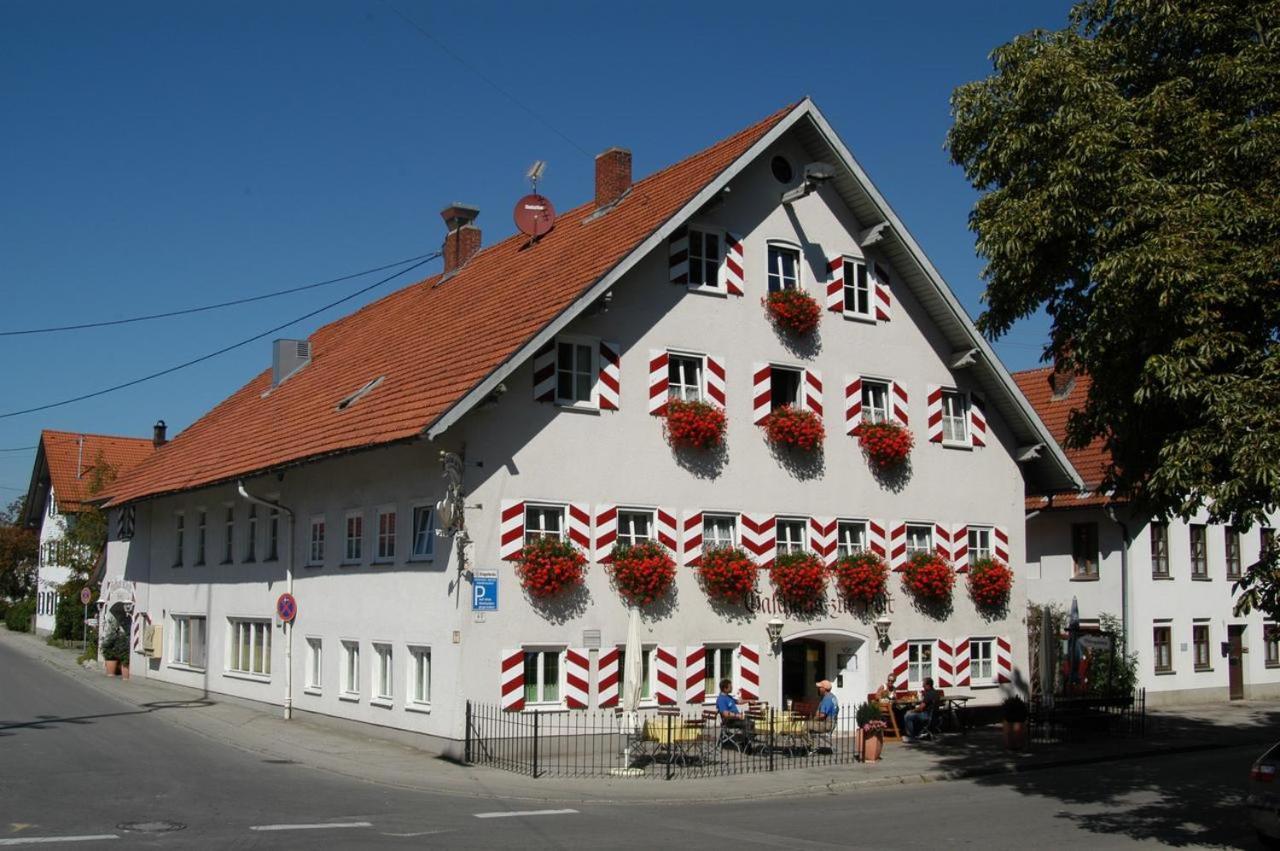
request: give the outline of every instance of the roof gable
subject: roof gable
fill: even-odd
[[[48,430],[43,430],[41,436],[28,494],[26,522],[32,526],[43,511],[49,485],[53,488],[60,513],[75,513],[83,510],[93,495],[94,470],[100,462],[109,466],[119,476],[134,468],[153,453],[154,447],[151,439]]]

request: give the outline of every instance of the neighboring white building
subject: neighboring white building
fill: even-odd
[[[1095,627],[1102,613],[1118,618],[1138,659],[1139,685],[1147,689],[1150,705],[1222,699],[1280,696],[1280,632],[1257,611],[1246,617],[1233,616],[1233,581],[1258,558],[1264,541],[1273,540],[1275,523],[1243,533],[1225,525],[1210,523],[1205,512],[1190,522],[1175,519],[1162,523],[1134,513],[1127,504],[1094,493],[1108,459],[1100,444],[1067,453],[1091,490],[1081,494],[1028,498],[1027,541],[1028,597],[1035,603],[1054,603],[1067,609],[1075,597],[1084,626]],[[1049,367],[1014,374],[1017,381],[1057,438],[1063,439],[1068,413],[1084,403],[1089,387],[1088,377],[1054,374]]]
[[[60,587],[69,579],[67,530],[73,525],[89,499],[96,466],[105,463],[118,472],[128,470],[153,451],[153,440],[145,439],[44,430],[41,435],[27,496],[24,523],[39,533],[36,626],[37,634],[47,635],[53,632]]]
[[[537,241],[519,235],[480,251],[474,210],[449,208],[445,274],[409,286],[298,341],[277,341],[274,364],[118,482],[111,495],[117,534],[108,549],[107,588],[133,607],[135,628],[153,637],[150,665],[135,657],[134,673],[194,687],[437,736],[445,748],[462,737],[465,700],[500,703],[510,710],[613,706],[628,614],[599,560],[620,537],[654,537],[671,548],[680,564],[674,594],[644,614],[649,699],[700,706],[725,675],[739,694],[778,702],[811,698],[815,679],[831,678],[849,710],[892,671],[903,689],[930,675],[989,701],[1025,682],[1023,476],[1043,490],[1076,489],[1080,480],[945,284],[817,109],[806,99],[678,164],[631,185],[630,154],[614,148],[597,158],[597,198],[565,214]],[[833,560],[843,548],[870,547],[898,565],[915,549],[941,552],[960,568],[969,548],[1012,559],[1017,577],[1007,614],[986,618],[974,610],[960,576],[951,612],[938,617],[915,609],[891,576],[886,641],[877,641],[875,612],[851,612],[834,597],[817,613],[788,612],[776,602],[767,573],[750,605],[730,611],[709,602],[692,569],[701,548],[720,540],[742,543],[765,565],[780,551],[803,548]],[[522,542],[542,534],[565,537],[592,556],[584,592],[553,604],[534,603],[524,593],[507,558]],[[727,450],[721,457],[672,452],[656,412],[674,392],[710,400],[728,412]],[[771,451],[755,422],[786,402],[819,413],[827,431],[824,453],[814,462]],[[908,474],[886,482],[871,474],[853,430],[873,416],[904,421],[916,438]],[[804,288],[824,306],[816,341],[787,341],[770,324],[760,301],[772,286]],[[436,536],[435,505],[447,497],[442,452],[457,458],[466,539]],[[300,611],[291,635],[272,616],[277,597],[291,587]],[[473,583],[497,576],[497,610],[472,612]],[[825,162],[832,176],[806,183],[805,166]],[[782,641],[771,647],[768,624],[777,619]]]

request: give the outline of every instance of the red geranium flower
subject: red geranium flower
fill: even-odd
[[[952,568],[942,558],[935,554],[918,553],[909,561],[903,571],[903,588],[919,599],[931,602],[941,602],[950,599],[955,580]]]
[[[741,548],[721,548],[703,553],[697,568],[698,575],[708,596],[728,604],[742,604],[756,589],[759,567]]]
[[[727,418],[724,411],[717,406],[706,402],[673,400],[666,404],[666,432],[669,443],[673,446],[686,446],[701,450],[718,445],[722,442],[727,424]]]
[[[812,451],[821,446],[825,437],[825,430],[820,417],[814,412],[789,406],[784,406],[771,412],[761,424],[769,441],[775,445],[790,446],[806,451]]]
[[[790,289],[771,293],[762,301],[772,321],[779,327],[796,334],[802,335],[810,333],[817,327],[821,317],[821,309],[816,300],[804,290]]]
[[[583,583],[585,576],[586,558],[578,549],[568,542],[552,538],[541,538],[525,545],[515,556],[516,571],[526,591],[532,596],[538,598],[554,597]]]
[[[788,606],[794,609],[807,610],[814,608],[825,596],[827,571],[823,562],[818,556],[811,553],[792,553],[778,556],[770,570],[770,577],[778,593],[779,598]]]
[[[838,591],[848,601],[854,604],[869,605],[878,599],[882,598],[886,590],[888,574],[888,568],[881,556],[869,551],[851,554],[838,560],[833,567]]]
[[[620,595],[632,606],[649,606],[668,592],[675,578],[676,572],[675,562],[667,549],[660,544],[650,541],[629,546],[619,545],[613,549],[609,568]]]
[[[997,610],[1006,605],[1011,592],[1014,578],[1012,570],[1004,563],[995,559],[983,558],[970,565],[968,573],[968,583],[970,596],[980,609]]]
[[[872,463],[880,470],[885,470],[902,464],[909,456],[913,446],[913,437],[908,429],[896,423],[868,423],[860,425],[857,432],[864,452]]]

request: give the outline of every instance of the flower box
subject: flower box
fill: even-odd
[[[676,573],[676,565],[669,551],[660,544],[650,541],[629,546],[619,545],[613,549],[608,569],[619,593],[629,605],[648,606],[664,596],[672,586]]]
[[[821,309],[816,300],[804,290],[789,289],[771,293],[762,300],[771,320],[777,327],[798,335],[806,335],[817,329],[821,316]]]
[[[665,429],[668,441],[673,447],[686,447],[703,450],[720,445],[723,441],[727,424],[727,417],[721,408],[708,402],[672,400],[667,403],[665,415]]]
[[[552,538],[544,538],[525,545],[516,555],[515,568],[524,588],[530,596],[541,599],[554,597],[580,586],[584,580],[587,560],[583,554],[570,543]]]
[[[910,559],[903,570],[902,586],[905,590],[921,601],[940,603],[950,599],[955,581],[955,574],[951,567],[939,555],[920,553]]]
[[[896,423],[868,423],[860,425],[857,432],[864,452],[875,467],[880,470],[887,470],[897,467],[906,461],[912,450],[914,441],[911,433],[907,428]]]
[[[756,590],[759,567],[742,549],[732,548],[704,551],[697,568],[697,573],[706,593],[711,599],[728,604],[741,604]]]
[[[772,411],[760,424],[765,430],[767,438],[774,445],[791,447],[806,451],[813,451],[821,446],[825,438],[825,430],[821,418],[814,412],[789,406],[785,406]]]
[[[968,585],[971,598],[979,609],[990,610],[998,610],[1007,605],[1013,584],[1013,572],[1004,562],[984,557],[971,564],[968,570]]]
[[[838,590],[842,597],[851,604],[867,606],[884,597],[887,588],[888,568],[883,559],[878,555],[869,551],[856,553],[839,559],[832,568]]]
[[[793,609],[811,610],[821,603],[826,593],[827,569],[820,557],[811,553],[792,553],[778,556],[770,570],[770,577],[782,602]]]

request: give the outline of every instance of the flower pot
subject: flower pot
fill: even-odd
[[[1004,721],[1003,725],[1004,741],[1006,749],[1014,751],[1020,751],[1025,749],[1027,737],[1025,722],[1017,721]]]
[[[114,677],[119,674],[120,663],[115,660],[104,660],[105,675]]]
[[[880,760],[883,744],[883,739],[882,735],[876,734],[863,736],[863,762],[874,762]]]

